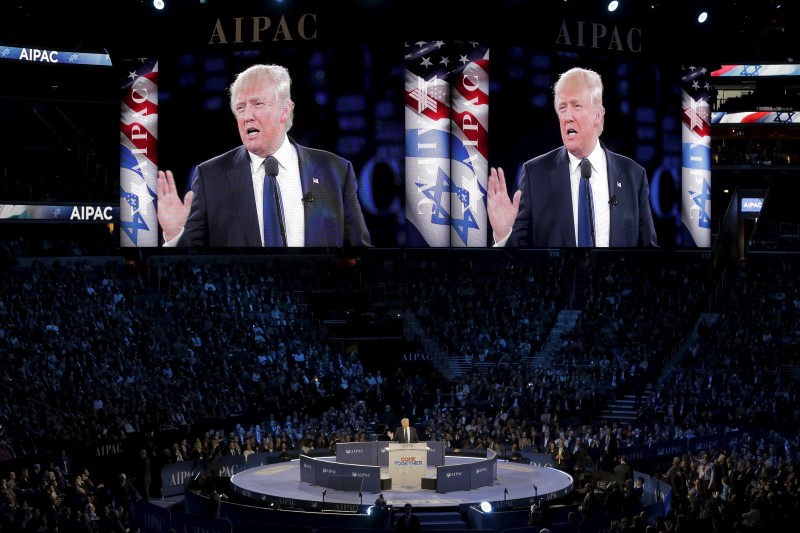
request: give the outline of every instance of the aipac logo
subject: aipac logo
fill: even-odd
[[[353,512],[357,511],[357,504],[352,504],[340,503],[335,506],[336,510],[341,511],[349,512]]]
[[[448,472],[446,476],[447,478],[456,477],[461,477],[463,476],[463,472],[459,471],[455,472]]]
[[[480,468],[476,468],[475,470],[475,474],[479,474],[488,471],[488,467],[482,467]]]
[[[69,220],[88,221],[113,221],[113,208],[110,206],[96,206],[88,205],[82,206],[74,205]]]

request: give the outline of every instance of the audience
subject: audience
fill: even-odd
[[[64,451],[84,443],[140,437],[155,441],[166,432],[177,437],[159,456],[150,448],[143,459],[153,459],[151,497],[157,495],[159,465],[211,457],[214,442],[222,454],[282,451],[284,460],[302,451],[332,450],[338,442],[369,441],[380,424],[408,415],[429,440],[444,440],[451,449],[492,449],[515,461],[528,452],[546,453],[550,442],[561,444],[581,479],[603,469],[600,436],[609,433],[617,443],[616,465],[628,446],[740,430],[744,437],[708,454],[705,467],[702,454],[661,458],[672,465],[631,465],[672,484],[675,496],[668,516],[639,516],[643,482],[630,476],[599,490],[593,512],[624,532],[650,527],[662,532],[708,524],[722,532],[783,525],[798,517],[798,385],[791,373],[800,331],[800,299],[791,261],[732,267],[716,276],[707,261],[598,255],[582,267],[586,289],[566,289],[573,265],[568,256],[556,258],[501,256],[482,262],[479,254],[428,254],[405,251],[394,268],[385,268],[392,259],[379,253],[362,257],[355,277],[326,254],[265,258],[150,258],[145,262],[87,256],[77,259],[31,259],[22,266],[9,264],[0,280],[0,472],[3,496],[0,509],[3,531],[27,531],[62,525],[63,529],[125,531],[130,501],[149,496],[131,470],[109,480],[91,477],[92,465],[72,464]],[[411,367],[376,367],[328,335],[307,295],[316,290],[347,291],[390,283],[402,287],[399,308],[419,321],[405,352],[427,361],[446,353],[445,364],[461,371],[449,381],[439,372],[422,375]],[[639,417],[631,424],[602,415],[607,401],[625,394],[636,394]],[[574,327],[551,338],[567,301],[582,312]],[[25,243],[0,241],[8,258],[24,259]],[[724,299],[711,308],[709,279],[725,284]],[[28,457],[51,456],[44,468],[25,462]],[[329,308],[328,316],[347,315],[342,309]],[[210,419],[223,425],[205,430]]]

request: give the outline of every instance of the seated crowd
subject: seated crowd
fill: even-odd
[[[168,462],[206,459],[218,454],[284,452],[288,458],[313,450],[332,450],[338,442],[374,439],[376,429],[408,416],[426,440],[442,440],[450,449],[496,449],[504,458],[517,459],[529,453],[552,453],[555,463],[590,485],[575,521],[602,519],[625,531],[682,531],[707,525],[719,532],[783,526],[798,518],[797,462],[800,458],[797,386],[789,367],[796,358],[800,300],[791,265],[730,268],[725,300],[719,311],[706,308],[710,268],[705,264],[656,265],[603,258],[591,263],[580,321],[538,365],[524,363],[543,349],[563,298],[558,261],[504,258],[491,265],[469,257],[416,260],[392,273],[392,282],[405,284],[409,308],[425,326],[424,336],[445,339],[452,358],[472,354],[470,369],[449,382],[438,372],[397,365],[379,367],[328,337],[302,297],[305,291],[348,288],[353,274],[341,272],[334,258],[323,255],[224,262],[152,259],[146,263],[35,260],[29,268],[9,268],[0,280],[0,458],[2,531],[114,531],[125,531],[129,501],[158,493],[146,485],[139,465],[101,479],[91,464],[71,465],[63,450],[102,439],[155,438],[164,431],[180,436],[166,447],[145,449],[157,487],[159,467]],[[746,434],[725,447],[634,467],[673,486],[672,508],[666,516],[642,517],[629,491],[641,498],[636,478],[617,474],[626,447],[737,430]],[[623,423],[602,413],[609,399],[634,391],[638,396],[638,419]],[[363,261],[363,280],[379,280],[385,261]],[[26,457],[52,457],[44,466],[26,462]],[[606,435],[617,445],[614,453],[606,452]]]

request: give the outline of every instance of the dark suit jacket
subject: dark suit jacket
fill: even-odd
[[[530,160],[524,164],[519,181],[519,188],[522,192],[519,211],[506,247],[575,247],[576,243],[570,183],[569,156],[564,146]],[[612,152],[603,147],[606,155],[609,197],[616,202],[610,206],[610,247],[656,247],[657,241],[649,201],[649,186],[645,169],[629,158]]]
[[[625,481],[629,479],[633,480],[634,476],[633,475],[634,471],[631,465],[627,463],[620,463],[614,467],[614,473],[617,479],[621,486],[624,486]]]
[[[244,145],[197,165],[191,187],[195,195],[179,246],[246,247],[262,247],[248,153]],[[300,146],[291,141],[297,151],[303,196],[314,200],[305,204],[305,247],[371,246],[370,238],[357,196],[357,185],[354,171],[350,162],[332,153]]]
[[[395,531],[417,532],[421,531],[421,524],[419,519],[415,514],[411,514],[407,523],[405,513],[399,515],[395,524]]]
[[[417,432],[415,428],[410,426],[409,428],[410,436],[410,440],[406,442],[404,430],[403,430],[402,426],[397,428],[393,435],[393,441],[403,443],[415,443],[419,442]]]

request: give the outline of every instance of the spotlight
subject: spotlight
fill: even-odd
[[[485,513],[489,513],[492,512],[492,507],[490,503],[485,501],[480,503],[479,507],[481,511]]]
[[[699,17],[697,19],[700,24],[705,23],[708,18],[708,12],[706,11],[702,11],[698,16]]]
[[[619,3],[618,0],[613,0],[608,4],[607,8],[609,12],[613,12],[619,7]]]
[[[367,508],[366,513],[369,516],[371,516],[375,510],[375,506],[373,505],[372,505]]]
[[[164,0],[153,0],[153,5],[156,9],[161,10],[165,7],[165,4]]]

